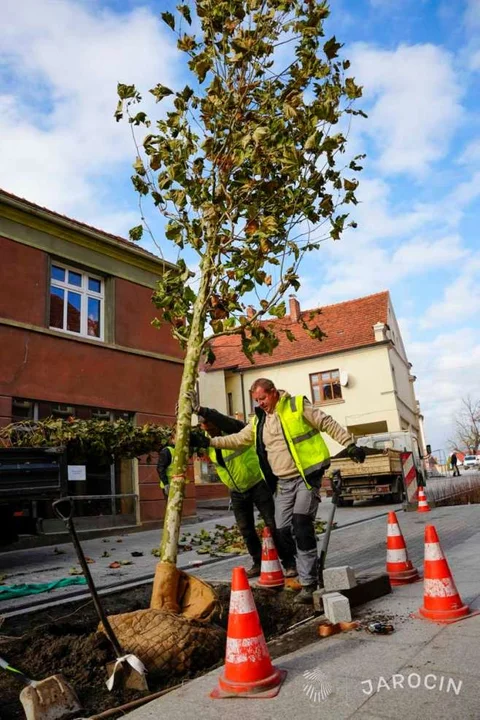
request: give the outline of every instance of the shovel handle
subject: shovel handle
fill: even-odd
[[[74,525],[73,518],[73,501],[71,497],[65,497],[57,500],[52,503],[52,507],[57,516],[65,522],[67,528],[70,533],[77,556],[88,585],[96,611],[108,637],[112,644],[118,659],[125,654],[109,622],[102,605],[89,568]],[[66,502],[70,502],[70,509],[69,513],[64,515],[60,510],[58,506]]]

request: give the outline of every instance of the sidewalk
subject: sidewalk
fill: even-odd
[[[148,720],[164,716],[174,720],[196,717],[223,720],[226,714],[242,716],[248,713],[249,720],[281,720],[286,719],[316,720],[320,717],[335,720],[372,720],[376,718],[436,720],[478,720],[480,716],[480,666],[478,662],[480,639],[480,615],[472,615],[456,623],[443,625],[412,617],[423,603],[423,581],[395,588],[392,594],[363,606],[355,615],[357,619],[367,622],[383,616],[395,626],[395,632],[389,636],[372,635],[361,629],[319,640],[313,644],[276,660],[274,664],[289,672],[277,698],[264,700],[245,699],[211,700],[208,693],[217,685],[218,669],[130,713],[129,720]],[[422,525],[434,522],[462,601],[480,612],[480,533],[476,524],[468,538],[459,531],[455,540],[446,528],[444,532],[446,543],[442,543],[442,519],[447,516],[432,512],[422,518]],[[315,702],[307,696],[308,684],[322,684],[328,696]],[[465,520],[478,519],[478,508],[471,506],[467,508],[449,508]],[[320,679],[316,681],[307,680],[302,674],[320,670]]]

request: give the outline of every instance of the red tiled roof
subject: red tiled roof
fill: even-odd
[[[375,342],[373,326],[379,322],[387,323],[389,296],[388,290],[372,295],[332,305],[321,307],[321,313],[310,322],[308,317],[311,310],[301,311],[301,316],[311,326],[318,325],[327,336],[320,341],[310,338],[306,331],[288,315],[281,319],[265,320],[264,324],[273,325],[280,343],[274,350],[272,355],[264,354],[254,356],[256,367],[265,367],[319,356],[365,346]],[[246,369],[252,367],[250,362],[243,353],[239,336],[231,335],[211,339],[211,346],[216,357],[215,364],[203,367],[206,372],[222,369],[231,368]],[[290,342],[282,330],[290,329],[296,338],[296,342]]]
[[[72,225],[77,226],[79,230],[85,230],[92,231],[111,240],[113,240],[130,249],[145,255],[159,262],[164,262],[161,258],[154,254],[144,249],[138,245],[126,239],[99,229],[95,227],[51,210],[45,207],[36,204],[30,201],[6,191],[0,188],[0,201],[2,196],[8,199],[19,201],[24,205],[34,210],[47,214],[52,217],[52,220],[58,219],[67,222]],[[169,266],[171,263],[166,262]]]

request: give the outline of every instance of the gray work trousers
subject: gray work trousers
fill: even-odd
[[[314,523],[319,501],[317,495],[306,487],[304,480],[301,476],[287,480],[278,479],[277,492],[275,502],[275,518],[277,531],[293,528],[295,543],[297,551],[297,569],[300,583],[304,586],[318,584],[317,565],[318,554],[314,527]]]

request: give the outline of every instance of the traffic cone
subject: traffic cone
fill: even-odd
[[[418,489],[418,503],[417,512],[423,513],[424,512],[428,512],[431,510],[428,504],[424,489],[420,486]]]
[[[284,575],[274,543],[270,529],[266,526],[263,531],[262,557],[261,564],[261,573],[257,584],[262,587],[266,587],[277,588],[285,586],[285,580]]]
[[[419,578],[418,570],[412,564],[408,557],[406,546],[395,512],[388,512],[387,537],[387,548],[386,571],[389,576],[391,585],[396,586],[416,582]]]
[[[435,527],[431,525],[426,525],[425,530],[424,582],[424,604],[419,610],[420,615],[424,618],[438,622],[451,622],[459,619],[469,614],[470,610],[468,606],[463,605],[447,562],[444,556]]]
[[[241,567],[233,568],[227,635],[225,665],[217,687],[209,695],[213,698],[239,697],[270,698],[276,696],[286,675],[286,671],[275,668],[272,664],[245,569]]]

